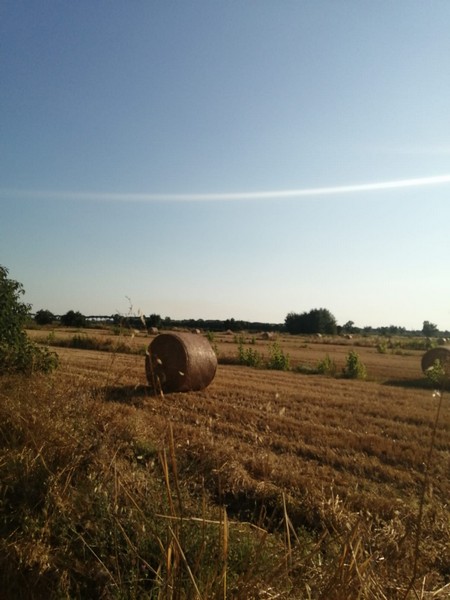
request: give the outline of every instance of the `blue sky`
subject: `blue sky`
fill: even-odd
[[[0,6],[0,261],[26,289],[25,299],[36,311],[44,307],[59,315],[74,309],[86,314],[128,313],[130,302],[135,312],[182,318],[233,318],[281,323],[289,311],[301,312],[320,307],[329,308],[340,324],[352,319],[358,326],[394,324],[420,330],[425,319],[450,330],[450,70],[449,1],[271,1],[65,2],[4,0]],[[363,189],[356,186],[404,181],[398,187]]]

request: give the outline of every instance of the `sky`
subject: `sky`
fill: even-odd
[[[446,0],[314,0],[163,0],[110,1],[2,0],[0,10],[0,262],[25,289],[24,299],[35,310],[46,309],[60,315],[74,309],[86,315],[155,314],[176,319],[228,319],[282,323],[288,313],[327,307],[340,325],[352,320],[358,327],[393,325],[419,330],[427,319],[443,330],[450,329],[450,2]]]

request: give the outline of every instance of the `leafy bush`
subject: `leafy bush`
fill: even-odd
[[[354,379],[365,379],[367,374],[365,365],[362,362],[359,356],[356,352],[352,350],[347,356],[346,361],[346,365],[343,370],[344,377]]]
[[[269,347],[270,357],[266,366],[270,369],[286,371],[290,369],[290,359],[289,354],[285,354],[279,345],[275,342]]]
[[[252,348],[244,348],[243,344],[239,342],[238,351],[238,355],[239,363],[246,366],[257,367],[261,365],[263,358],[262,354],[257,351],[256,349]]]
[[[317,368],[318,373],[334,377],[336,374],[337,369],[335,361],[327,354],[323,360],[319,361]]]
[[[24,294],[23,286],[18,282],[8,278],[8,270],[0,265],[0,374],[11,372],[17,372],[30,373],[36,371],[49,372],[57,366],[57,356],[46,348],[42,348],[30,341],[24,330],[30,314],[30,306],[20,301],[20,296]]]
[[[429,381],[436,387],[443,387],[445,383],[448,379],[448,375],[444,364],[438,359],[436,359],[431,367],[426,370],[426,376]]]

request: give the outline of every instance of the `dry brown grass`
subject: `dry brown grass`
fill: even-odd
[[[27,421],[27,444],[17,445],[22,464],[27,464],[31,476],[33,464],[41,464],[59,483],[58,499],[69,513],[83,505],[83,489],[77,490],[76,481],[91,460],[103,486],[107,480],[115,492],[118,505],[143,510],[142,503],[154,502],[162,519],[173,524],[160,546],[167,565],[168,553],[179,558],[164,582],[167,587],[182,567],[191,583],[191,595],[174,597],[196,597],[195,587],[200,585],[199,564],[207,559],[207,548],[187,556],[177,518],[210,519],[216,505],[227,509],[215,516],[223,560],[212,584],[203,587],[199,597],[353,599],[403,599],[414,560],[418,509],[437,404],[420,371],[420,351],[401,355],[379,354],[374,347],[357,348],[372,381],[352,381],[298,373],[266,371],[221,364],[212,385],[203,392],[156,396],[147,389],[143,357],[60,348],[61,370],[50,380],[39,380],[34,395],[24,383],[21,391],[11,388],[3,391],[3,412],[10,420],[15,402],[18,423],[8,429],[17,430]],[[407,598],[447,598],[450,593],[449,511],[450,419],[448,400],[444,398],[425,498],[416,583]],[[342,367],[350,345],[313,343],[287,338],[279,341],[294,363],[315,365],[327,353]],[[111,597],[119,597],[116,588],[125,576],[118,557],[101,559],[107,571],[93,555],[93,539],[84,524],[79,524],[81,542],[102,573]],[[236,567],[239,544],[249,544],[245,535],[235,526],[247,522],[259,533],[253,559],[265,565],[266,579],[251,568]],[[157,570],[157,560],[149,559],[122,521],[116,517],[116,529],[125,528],[135,553]],[[32,549],[22,539],[5,542],[16,546],[22,564],[33,565]],[[167,501],[163,501],[147,477],[157,474],[162,463]],[[218,338],[219,357],[236,352],[236,343]],[[41,541],[52,565],[52,553],[58,552],[41,530]],[[93,574],[80,564],[83,579],[103,590]],[[263,553],[273,543],[271,565]],[[66,422],[76,429],[67,437]],[[257,341],[262,352],[270,342]],[[52,402],[41,386],[54,395]],[[97,437],[98,448],[90,446]]]

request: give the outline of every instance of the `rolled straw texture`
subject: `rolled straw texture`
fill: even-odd
[[[205,388],[213,381],[217,367],[217,358],[208,340],[204,337],[193,333],[177,332],[160,334],[149,345],[145,363],[147,380],[151,386],[156,387],[160,386],[164,392],[178,392],[197,391]]]

